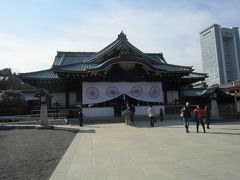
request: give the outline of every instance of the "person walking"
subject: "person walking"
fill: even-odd
[[[164,115],[163,108],[160,108],[159,118],[161,122],[163,121],[164,117]]]
[[[206,125],[207,125],[207,129],[210,129],[209,124],[210,126],[210,110],[208,106],[209,105],[205,105],[204,110],[204,117]]]
[[[198,104],[197,107],[197,108],[193,110],[194,116],[195,116],[196,124],[197,133],[199,133],[199,124],[200,122],[203,128],[204,134],[206,132],[205,129],[204,123],[203,119],[204,111]]]
[[[181,117],[183,118],[185,127],[186,129],[186,133],[189,133],[189,124],[191,117],[191,109],[190,104],[189,102],[185,102],[187,103],[182,107],[181,112]]]
[[[151,104],[150,107],[148,109],[148,116],[150,119],[150,124],[153,128],[154,127],[155,115],[155,110],[152,106]]]

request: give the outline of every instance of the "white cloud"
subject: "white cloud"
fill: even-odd
[[[7,34],[0,34],[0,53],[1,65],[1,69],[4,68],[9,67],[13,69],[13,71],[19,72],[23,72],[34,71],[43,69],[48,68],[51,66],[55,52],[54,49],[47,45],[46,47],[43,42],[35,41],[34,41],[20,37],[15,37],[11,35]]]
[[[87,24],[83,27],[72,24],[71,26],[61,28],[63,34],[70,39],[78,39],[83,42],[81,47],[85,50],[99,50],[115,39],[118,33],[122,30],[126,33],[129,41],[138,48],[144,52],[163,52],[168,62],[172,64],[187,65],[191,65],[199,71],[202,71],[202,66],[199,41],[199,31],[205,26],[211,23],[213,19],[210,14],[204,12],[188,11],[190,12],[180,11],[168,13],[158,11],[160,12],[154,12],[140,11],[132,9],[115,9],[109,13],[100,15],[96,14],[91,15]],[[78,38],[76,38],[75,34],[78,34]]]

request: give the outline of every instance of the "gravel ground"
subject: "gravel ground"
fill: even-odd
[[[34,180],[42,180],[49,179],[51,175],[54,170],[74,138],[76,133],[70,131],[56,130],[49,130],[27,129],[15,129],[11,130],[1,130],[0,133],[0,180],[4,179],[29,180],[29,179]]]

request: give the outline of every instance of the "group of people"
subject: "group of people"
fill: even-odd
[[[114,104],[113,106],[114,112],[114,117],[121,117],[121,112],[122,114],[123,107],[118,104]]]
[[[194,109],[191,108],[189,102],[185,102],[187,103],[182,107],[180,116],[181,116],[184,122],[186,133],[189,133],[189,124],[191,119],[194,118],[196,122],[196,126],[197,134],[199,131],[199,124],[201,124],[203,129],[204,134],[206,132],[205,125],[206,124],[207,125],[207,129],[210,129],[209,124],[210,126],[210,111],[207,105],[203,106],[199,105]],[[135,112],[135,108],[133,105],[129,105],[127,104],[124,111],[123,111],[125,119],[125,123],[128,125],[133,125],[135,124],[134,120]],[[147,114],[149,118],[150,122],[150,126],[153,127],[156,122],[157,118],[156,117],[156,112],[153,106],[151,104],[147,110]],[[83,114],[82,109],[80,106],[79,115],[79,125],[83,127]],[[161,108],[160,107],[159,113],[159,117],[160,121],[163,121],[164,115],[163,109]],[[116,108],[116,111],[114,111],[115,116],[121,116],[118,114],[121,114],[121,110],[120,106]]]
[[[150,120],[150,124],[153,128],[156,121],[157,121],[155,109],[151,106],[153,105],[150,105],[147,111],[148,116]],[[159,118],[162,123],[164,117],[164,113],[162,108],[160,108],[159,113]]]
[[[181,112],[181,114],[180,114],[184,121],[185,126],[186,130],[186,133],[189,133],[189,123],[192,118],[194,118],[196,122],[196,126],[197,134],[199,131],[199,124],[201,124],[203,128],[203,132],[205,133],[206,131],[205,126],[205,122],[207,126],[207,129],[210,129],[209,124],[210,126],[210,111],[207,105],[203,106],[199,105],[198,104],[196,108],[192,110],[192,109],[189,102],[185,102],[187,103],[182,107]]]
[[[135,107],[132,105],[127,105],[127,107],[125,111],[124,110],[125,119],[125,123],[128,125],[132,125],[136,124],[134,123]],[[155,124],[157,119],[156,116],[156,112],[154,108],[150,105],[147,111],[148,116],[150,120],[150,126],[154,127],[154,123]],[[161,107],[160,110],[159,117],[160,121],[163,121],[164,115],[163,109]]]
[[[135,107],[132,105],[127,105],[125,110],[124,111],[125,119],[125,123],[128,125],[134,125],[134,121],[135,111]]]

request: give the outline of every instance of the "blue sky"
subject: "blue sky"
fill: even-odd
[[[168,63],[182,65],[192,65],[197,72],[202,72],[202,66],[199,36],[199,32],[203,29],[214,23],[220,24],[224,27],[240,26],[240,0],[210,0],[206,1],[202,0],[133,0],[58,0],[8,0],[0,2],[0,59],[1,63],[0,68],[10,67],[17,72],[25,72],[41,70],[50,68],[52,64],[57,51],[98,51],[116,39],[118,34],[123,30],[130,42],[144,52],[163,52],[164,56]]]

